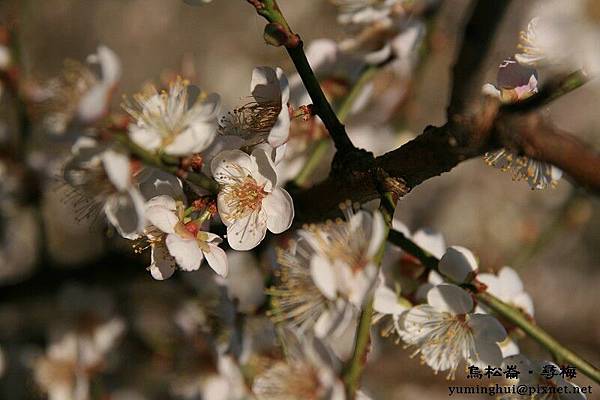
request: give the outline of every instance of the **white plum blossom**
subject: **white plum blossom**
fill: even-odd
[[[567,72],[582,68],[591,74],[597,74],[600,70],[600,18],[599,6],[595,0],[574,0],[565,3],[559,0],[548,0],[537,3],[531,10],[532,19],[529,23],[526,31],[521,33],[521,40],[519,46],[521,52],[515,58],[522,64],[538,67],[545,66]]]
[[[380,273],[380,278],[379,283],[374,292],[373,301],[373,307],[374,311],[373,324],[379,323],[383,319],[387,317],[391,317],[391,323],[383,327],[382,336],[388,336],[398,331],[398,325],[400,317],[405,312],[410,309],[411,305],[409,301],[401,297],[399,293],[389,288],[385,283],[383,276]]]
[[[242,252],[230,250],[226,253],[228,261],[229,274],[226,278],[218,277],[217,282],[225,286],[230,299],[236,303],[236,307],[240,312],[247,313],[251,313],[257,310],[265,301],[265,291],[264,282],[265,278],[262,273],[257,258],[252,254],[248,252]]]
[[[343,384],[338,375],[337,371],[338,367],[320,341],[310,337],[299,338],[297,343],[292,343],[288,359],[272,363],[268,369],[257,376],[254,381],[252,389],[258,400],[294,400],[315,399],[342,400],[346,398]]]
[[[454,378],[457,369],[463,359],[466,363],[482,366],[499,366],[502,361],[502,354],[499,343],[506,339],[507,333],[501,324],[491,315],[473,313],[474,304],[472,298],[466,291],[455,285],[449,284],[440,284],[428,291],[427,296],[428,304],[419,305],[412,308],[401,316],[398,326],[400,335],[406,344],[416,348],[414,355],[420,354],[422,360],[436,372],[443,371],[448,371],[448,378]]]
[[[512,267],[504,266],[499,270],[497,274],[479,273],[476,279],[487,286],[487,291],[504,302],[518,308],[532,317],[534,316],[534,309],[533,302],[530,296],[525,290],[523,284],[516,271]]]
[[[227,239],[230,246],[235,250],[249,250],[255,247],[264,239],[267,229],[271,232],[277,234],[284,232],[291,226],[294,215],[294,209],[292,200],[288,192],[278,186],[278,178],[271,159],[264,150],[257,148],[249,155],[240,150],[225,151],[219,154],[212,160],[211,168],[214,179],[221,185],[217,199],[218,211],[222,221],[227,227]]]
[[[331,298],[322,291],[311,268],[311,259],[315,255],[315,251],[310,242],[300,236],[291,242],[286,249],[279,248],[277,255],[277,268],[274,273],[276,277],[275,285],[268,290],[273,308],[272,317],[275,322],[284,324],[299,334],[305,334],[313,330],[316,336],[322,338],[329,336],[337,338],[343,334],[345,330],[357,313],[346,300],[340,297]]]
[[[478,264],[476,258],[470,250],[460,246],[451,246],[446,251],[439,261],[438,269],[441,274],[458,284],[467,283],[474,279],[478,269]]]
[[[394,10],[394,7],[401,7],[401,1],[397,0],[331,0],[339,9],[338,22],[342,24],[354,24],[365,25],[377,22],[388,18]]]
[[[57,341],[51,343],[48,347],[45,355],[37,359],[34,366],[34,377],[37,384],[48,396],[49,400],[91,400],[91,380],[93,376],[102,370],[105,358],[115,346],[119,338],[125,330],[125,326],[122,320],[115,318],[95,327],[89,332],[82,333],[76,332],[69,332]]]
[[[345,208],[347,221],[322,226],[316,225],[309,226],[299,232],[300,236],[310,244],[314,252],[310,260],[311,274],[316,284],[324,295],[331,300],[335,300],[339,295],[359,309],[363,307],[364,302],[368,295],[374,288],[378,269],[375,258],[385,240],[386,230],[385,223],[381,214],[377,211],[372,214],[365,211],[352,212],[351,208]]]
[[[269,290],[274,308],[273,318],[277,322],[283,322],[296,331],[302,333],[312,329],[317,337],[339,337],[358,314],[366,298],[374,289],[377,277],[377,266],[374,259],[385,237],[385,226],[382,216],[377,212],[373,215],[365,211],[353,212],[347,208],[347,220],[310,225],[297,232],[297,239],[291,242],[286,250],[280,249],[278,255],[278,268],[274,271],[277,278],[275,286]]]
[[[93,138],[81,137],[74,145],[72,150],[73,156],[64,167],[64,179],[73,188],[75,197],[79,197],[79,204],[75,204],[78,217],[83,218],[91,216],[100,208],[104,211],[109,221],[124,238],[134,239],[144,227],[144,200],[139,190],[133,183],[133,168],[128,156],[115,149],[101,146]]]
[[[105,46],[99,46],[96,53],[88,56],[87,61],[91,64],[99,64],[101,71],[100,78],[86,66],[74,61],[67,61],[62,76],[52,80],[44,86],[38,96],[38,107],[43,115],[43,123],[50,132],[56,134],[64,134],[72,122],[77,122],[85,124],[92,124],[106,114],[112,94],[121,76],[121,64],[119,58],[112,50]]]
[[[562,171],[550,164],[525,157],[509,149],[502,149],[486,153],[484,159],[486,163],[503,171],[511,171],[514,180],[526,180],[532,189],[544,189],[548,187],[556,187],[562,175]],[[498,99],[504,103],[513,103],[523,100],[538,92],[537,72],[533,69],[520,65],[513,59],[507,59],[498,67],[497,82],[498,87],[488,84],[483,87],[483,92]]]
[[[220,110],[220,96],[215,93],[207,94],[203,92],[198,94],[191,90],[189,82],[179,77],[174,81],[170,83],[168,92],[158,92],[154,86],[148,86],[143,92],[133,96],[133,102],[128,101],[122,106],[133,117],[135,122],[129,125],[129,136],[134,143],[150,152],[163,152],[168,155],[177,156],[186,156],[201,152],[208,148],[216,137],[217,129],[217,116]]]
[[[290,113],[288,107],[290,95],[290,89],[288,81],[282,69],[278,67],[275,69],[264,66],[255,68],[252,74],[251,87],[252,101],[230,112],[219,120],[222,134],[236,136],[244,139],[244,146],[251,147],[266,143],[271,147],[276,149],[284,145],[288,139],[290,128]]]
[[[146,205],[145,215],[149,224],[144,231],[146,241],[150,243],[152,250],[152,262],[149,270],[154,278],[160,280],[169,278],[174,272],[177,266],[184,271],[194,271],[199,269],[203,260],[206,259],[210,267],[220,276],[226,276],[228,272],[227,258],[225,252],[218,246],[222,240],[218,235],[202,230],[202,215],[197,219],[193,219],[194,211],[187,213],[182,202],[178,202],[169,196],[163,195],[152,198]]]

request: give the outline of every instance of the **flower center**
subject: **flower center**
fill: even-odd
[[[250,176],[248,176],[231,185],[228,185],[223,189],[225,201],[230,209],[228,219],[236,220],[243,218],[252,213],[260,210],[262,205],[263,200],[267,194],[264,190],[264,186],[258,185],[255,179]]]
[[[226,135],[233,135],[238,136],[245,140],[248,146],[254,145],[265,142],[271,130],[276,122],[282,107],[280,103],[274,102],[252,102],[231,111],[220,120],[221,132]]]

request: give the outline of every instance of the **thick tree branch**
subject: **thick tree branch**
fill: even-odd
[[[483,155],[489,151],[505,147],[532,158],[550,163],[563,170],[577,184],[595,193],[600,193],[600,154],[572,135],[559,131],[535,114],[524,114],[505,111],[497,104],[490,100],[477,118],[462,118],[438,127],[428,126],[421,135],[401,147],[375,159],[372,165],[363,166],[332,176],[325,181],[307,190],[293,194],[298,217],[301,221],[321,219],[335,212],[339,203],[347,199],[358,202],[365,202],[378,197],[378,187],[383,176],[392,186],[397,185],[396,194],[400,197],[424,181],[450,170],[465,160]]]
[[[449,117],[453,115],[463,113],[473,93],[473,86],[476,82],[475,76],[480,69],[491,47],[491,43],[504,14],[510,4],[510,0],[476,0],[465,28],[462,43],[452,71],[452,90],[447,113]]]

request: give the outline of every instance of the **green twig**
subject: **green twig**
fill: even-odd
[[[372,324],[374,311],[373,306],[374,300],[372,292],[369,298],[363,306],[356,332],[355,339],[355,345],[352,357],[346,366],[343,376],[348,399],[354,399],[357,390],[359,386],[361,377],[366,363],[366,359],[370,342],[370,332]],[[382,193],[380,210],[386,222],[386,236],[391,232],[390,228],[395,206],[392,193]],[[385,252],[386,240],[384,240],[379,249],[374,261],[379,268]]]
[[[316,114],[320,117],[328,131],[334,143],[337,150],[343,152],[350,152],[355,149],[347,134],[343,125],[337,117],[323,92],[321,87],[308,61],[303,48],[302,40],[290,28],[278,5],[276,0],[246,0],[254,6],[258,14],[264,17],[269,23],[265,31],[265,35],[268,43],[285,45],[287,51],[312,101]],[[280,38],[274,38],[276,32]]]
[[[159,154],[152,153],[147,151],[130,140],[124,135],[115,135],[117,141],[128,149],[131,153],[142,161],[146,165],[152,166],[180,177],[214,194],[218,193],[219,189],[218,183],[211,178],[200,172],[183,171],[178,167],[180,166],[165,162]]]
[[[600,370],[584,359],[565,347],[538,326],[533,323],[519,310],[503,302],[499,299],[488,292],[481,292],[476,294],[477,299],[508,321],[519,327],[532,338],[544,347],[562,361],[573,366],[596,382],[600,384]],[[432,256],[416,244],[401,233],[392,230],[387,238],[392,242],[397,245],[421,261],[426,268],[437,270],[438,259]]]

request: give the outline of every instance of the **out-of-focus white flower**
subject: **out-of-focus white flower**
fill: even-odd
[[[0,43],[0,70],[4,71],[8,69],[11,66],[12,62],[12,57],[11,52],[8,46],[2,45]]]
[[[73,156],[64,167],[64,180],[75,190],[74,194],[81,197],[80,204],[75,205],[79,218],[86,218],[95,213],[100,206],[104,211],[109,221],[123,237],[130,239],[135,238],[144,226],[144,201],[142,195],[132,182],[133,172],[129,158],[124,154],[114,149],[101,147],[93,138],[81,137],[72,148]]]
[[[391,323],[383,327],[382,336],[388,336],[397,331],[397,327],[399,322],[400,316],[409,309],[410,309],[411,305],[409,301],[400,297],[399,294],[391,289],[386,285],[382,275],[380,275],[380,281],[374,293],[373,307],[374,311],[373,324],[378,323],[383,319],[387,317],[391,317]]]
[[[256,310],[265,300],[265,295],[264,278],[257,260],[255,256],[248,252],[240,252],[231,250],[227,252],[227,256],[230,274],[225,278],[218,278],[218,282],[224,285],[227,289],[228,295],[231,300],[235,301],[239,311],[246,313],[250,313]]]
[[[221,186],[217,199],[218,211],[222,220],[227,227],[227,239],[230,246],[236,250],[249,250],[255,247],[264,239],[267,229],[275,234],[282,233],[290,227],[294,216],[294,209],[292,200],[288,192],[278,186],[278,178],[270,157],[263,149],[256,149],[249,155],[239,150],[224,151],[215,157],[211,164],[212,175]]]
[[[51,80],[41,91],[39,108],[43,115],[43,123],[51,133],[64,134],[71,122],[80,122],[86,124],[92,124],[106,114],[113,91],[121,76],[121,64],[119,58],[112,50],[105,46],[99,46],[96,53],[88,56],[87,62],[91,64],[99,64],[101,71],[100,78],[87,67],[77,62],[71,61],[66,62],[64,71],[61,77]]]
[[[373,152],[374,156],[379,156],[393,150],[401,144],[401,139],[389,125],[352,125],[347,128],[348,135],[354,145],[358,147]]]
[[[220,120],[222,134],[240,137],[244,140],[244,145],[250,147],[265,143],[275,149],[287,143],[290,127],[290,115],[288,107],[288,103],[290,96],[290,89],[288,81],[282,69],[278,67],[275,69],[264,66],[255,68],[252,73],[251,90],[253,101],[231,111]]]
[[[531,360],[521,354],[506,357],[502,363],[504,371],[510,365],[520,372],[517,383],[530,386],[564,388],[562,393],[546,393],[542,398],[545,400],[586,400],[587,398],[581,391],[577,385],[565,379],[559,372],[561,370],[555,363],[548,361],[543,361]],[[516,400],[522,397],[515,397]],[[534,373],[527,373],[530,371]]]
[[[533,66],[550,66],[568,72],[582,68],[593,75],[600,71],[600,15],[598,3],[594,0],[574,0],[566,3],[559,0],[548,0],[536,3],[530,12],[533,17],[529,23],[526,31],[522,32],[519,47],[522,52],[515,56],[520,63]]]
[[[190,379],[178,382],[173,387],[173,391],[175,395],[188,399],[195,399],[200,397],[204,400],[242,400],[247,399],[249,395],[242,372],[234,359],[229,355],[219,354],[217,361],[217,371],[200,374]]]
[[[154,198],[147,202],[145,215],[150,225],[145,228],[146,239],[152,247],[152,262],[149,269],[153,277],[160,280],[169,278],[174,272],[176,264],[184,271],[194,271],[199,269],[202,262],[205,258],[212,269],[221,276],[227,276],[228,268],[226,253],[217,245],[222,242],[220,236],[201,230],[203,215],[195,219],[193,208],[189,213],[185,209],[182,202],[178,202],[171,197],[163,195]]]
[[[307,337],[302,339],[299,344],[290,349],[290,354],[287,360],[276,362],[268,369],[255,378],[252,389],[258,400],[289,400],[314,399],[345,400],[344,386],[337,374],[337,367],[319,341]]]
[[[401,1],[397,0],[331,0],[339,9],[338,22],[342,24],[353,24],[368,25],[380,21],[389,17],[395,7],[399,7],[401,5]]]
[[[514,180],[526,180],[532,189],[543,189],[556,186],[562,175],[562,171],[552,165],[522,156],[511,150],[503,149],[486,153],[484,159],[486,163],[503,171],[511,171]],[[513,59],[506,59],[499,67],[497,77],[497,87],[490,84],[484,85],[483,92],[488,95],[496,97],[503,103],[513,103],[523,100],[538,92],[537,70],[520,65]]]
[[[135,176],[137,182],[141,193],[146,200],[159,196],[165,195],[181,201],[185,200],[185,195],[183,191],[183,187],[181,181],[176,176],[155,168],[146,166],[139,172]]]
[[[299,232],[300,236],[310,244],[314,252],[310,260],[310,267],[314,282],[328,299],[333,300],[340,296],[360,309],[368,294],[374,287],[378,269],[375,261],[375,257],[385,239],[386,228],[383,218],[379,212],[371,214],[365,211],[360,211],[353,213],[351,208],[345,208],[347,222],[341,222],[333,224],[309,226]]]
[[[477,276],[478,280],[487,286],[487,291],[504,302],[522,310],[530,316],[534,316],[534,308],[532,299],[525,290],[523,284],[516,271],[510,267],[504,265],[497,274],[482,273]]]
[[[50,400],[90,400],[90,382],[94,375],[102,370],[105,357],[115,346],[119,337],[123,334],[125,327],[124,323],[119,319],[113,319],[103,324],[99,325],[89,332],[85,333],[69,332],[59,340],[50,344],[45,355],[39,358],[34,365],[34,375],[36,382],[42,390],[48,394]]]
[[[456,283],[460,284],[469,282],[476,276],[478,269],[478,264],[476,258],[470,250],[460,246],[451,246],[446,251],[440,260],[438,267],[440,273],[449,278]]]
[[[328,336],[337,337],[342,334],[356,313],[345,299],[334,296],[329,297],[321,289],[315,280],[311,266],[311,261],[316,252],[311,243],[300,236],[297,240],[291,242],[287,249],[278,249],[277,260],[279,268],[275,270],[276,284],[268,290],[273,307],[272,319],[276,322],[285,324],[301,335],[313,330],[317,336],[323,338]]]
[[[129,126],[129,136],[138,145],[146,150],[154,152],[161,151],[169,155],[178,156],[185,156],[201,152],[209,147],[215,138],[217,130],[217,118],[220,108],[220,96],[214,93],[210,94],[200,93],[194,98],[189,89],[189,83],[180,77],[170,84],[168,92],[158,92],[154,86],[148,86],[145,91],[134,96],[133,102],[129,101],[123,105],[124,109],[135,119],[135,123]]]
[[[507,335],[502,325],[492,316],[485,314],[472,314],[474,304],[469,294],[458,286],[447,284],[439,284],[427,292],[428,304],[420,305],[414,307],[402,315],[398,324],[399,334],[406,343],[417,348],[415,354],[420,354],[424,362],[436,372],[443,371],[448,371],[448,378],[454,378],[456,370],[463,360],[471,364],[499,366],[502,361],[502,355],[499,344],[506,339]]]
[[[306,48],[306,56],[316,76],[321,82],[324,92],[330,97],[337,97],[335,88],[340,85],[350,87],[358,78],[362,70],[365,66],[365,62],[360,58],[350,53],[343,51],[338,43],[333,40],[323,38],[312,41]],[[303,84],[300,76],[296,73],[290,77],[291,99],[291,103],[296,107],[312,103],[310,97]]]

